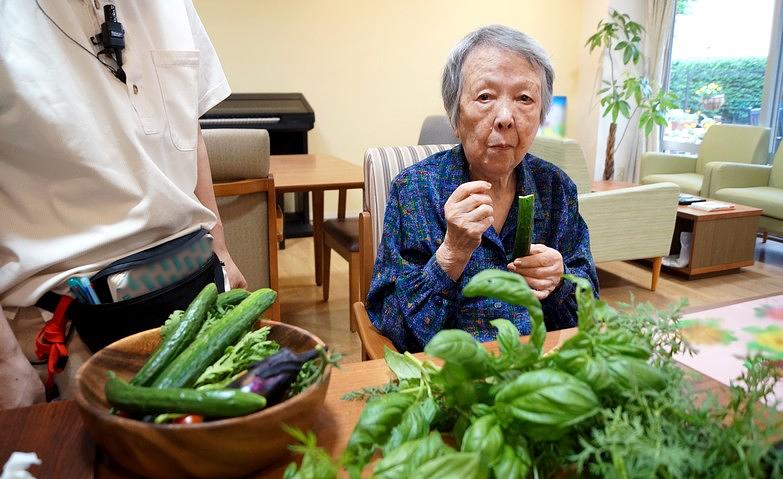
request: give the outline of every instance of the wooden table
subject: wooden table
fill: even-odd
[[[53,478],[58,477],[78,479],[93,477],[96,453],[95,445],[83,425],[81,417],[75,402],[71,401],[61,401],[10,410],[0,410],[0,468],[5,464],[12,452],[35,452],[42,461],[42,465],[34,465],[29,469],[33,476],[40,478]]]
[[[594,180],[591,184],[591,192],[597,192],[608,191],[632,187],[637,185],[633,183],[629,182],[609,180]]]
[[[689,263],[683,268],[668,268],[691,278],[714,273],[735,271],[742,267],[754,265],[755,244],[758,222],[763,210],[758,208],[736,204],[733,209],[718,211],[705,211],[683,205],[677,207],[677,216],[671,250],[672,255],[680,252],[680,232],[691,232],[691,249]]]
[[[62,401],[53,403],[0,412],[0,430],[4,431],[0,440],[0,461],[5,461],[13,450],[34,451],[42,458],[43,465],[32,468],[33,473],[44,471],[74,471],[73,474],[41,474],[37,477],[66,477],[73,478],[92,477],[84,471],[95,465],[95,477],[103,479],[134,479],[134,475],[108,464],[99,457],[96,461],[96,449],[85,430],[74,401]],[[393,377],[382,359],[364,362],[344,364],[341,368],[333,370],[325,401],[313,428],[317,435],[319,445],[336,457],[344,450],[364,404],[360,401],[345,401],[341,399],[344,394],[364,387],[382,385]],[[260,479],[279,478],[287,465],[294,460],[295,456],[289,455],[273,465],[250,477]],[[576,333],[574,328],[547,333],[544,345],[546,351],[560,345]],[[727,394],[725,386],[709,378],[702,376],[695,386],[696,391],[714,391],[724,400]],[[497,352],[499,346],[493,342],[484,345],[491,352]]]
[[[344,217],[346,206],[346,189],[364,188],[364,181],[363,170],[361,166],[327,155],[304,154],[302,155],[270,155],[270,171],[274,178],[276,193],[299,192],[312,192],[313,214],[313,229],[316,285],[321,285],[323,260],[322,255],[324,208],[324,190],[338,190],[338,217]]]
[[[688,265],[680,268],[665,267],[669,270],[686,275],[689,279],[715,274],[736,271],[742,267],[754,265],[755,241],[759,218],[763,213],[763,209],[736,204],[733,209],[718,211],[705,211],[685,205],[678,205],[675,227],[669,254],[679,254],[681,248],[679,235],[683,232],[691,232],[691,251]],[[616,181],[593,181],[591,191],[607,191],[637,186],[632,183]]]

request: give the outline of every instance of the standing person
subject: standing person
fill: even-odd
[[[231,92],[214,49],[190,0],[0,0],[0,208],[4,215],[0,239],[0,408],[22,406],[41,399],[42,387],[38,376],[21,354],[20,346],[30,358],[34,335],[44,323],[39,309],[34,307],[48,297],[50,309],[77,316],[87,313],[102,335],[114,328],[132,328],[134,309],[105,291],[101,302],[111,304],[71,306],[74,293],[67,286],[69,278],[95,278],[93,274],[134,254],[162,257],[185,239],[210,244],[198,231],[211,231],[213,253],[199,269],[173,282],[163,297],[188,302],[206,282],[222,282],[218,260],[223,263],[230,287],[242,287],[247,284],[227,251],[215,200],[206,150],[197,119]],[[74,345],[61,389],[66,397],[73,385],[69,380],[80,364],[75,356],[88,354],[82,346]],[[63,331],[50,330],[38,340],[62,353]],[[127,304],[145,304],[157,289],[153,287]],[[106,278],[107,291],[121,283],[120,278]],[[49,362],[49,377],[57,367]]]
[[[464,298],[460,292],[473,275],[486,268],[506,269],[522,276],[542,304],[547,330],[576,326],[576,305],[573,285],[562,280],[564,272],[588,279],[597,293],[598,281],[591,253],[587,226],[579,214],[576,187],[572,180],[558,167],[527,153],[551,104],[554,73],[546,52],[534,39],[514,29],[497,25],[478,29],[461,40],[452,50],[442,74],[443,102],[460,144],[451,150],[435,154],[403,170],[392,183],[386,209],[383,232],[367,300],[368,313],[374,326],[401,350],[420,351],[440,329],[461,328],[482,341],[495,340],[496,330],[489,321],[505,317],[514,323],[521,334],[530,334],[530,319],[527,309],[486,298]],[[517,196],[535,194],[533,244],[527,257],[511,258],[516,230]]]

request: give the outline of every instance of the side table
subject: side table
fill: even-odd
[[[691,232],[691,249],[689,263],[686,267],[669,269],[686,275],[689,279],[698,276],[714,273],[735,271],[742,267],[754,265],[755,242],[759,219],[763,212],[762,209],[736,204],[732,210],[705,211],[687,206],[678,207],[671,253],[676,255],[680,250],[680,232]]]

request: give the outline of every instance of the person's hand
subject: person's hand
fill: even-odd
[[[541,244],[532,244],[530,248],[530,255],[516,259],[507,265],[509,271],[522,275],[538,299],[542,300],[549,296],[561,283],[564,270],[563,258],[559,251]]]
[[[230,288],[247,288],[247,282],[239,269],[234,262],[230,255],[226,254],[220,259],[224,264],[225,271],[229,282]]]
[[[492,185],[485,181],[471,181],[460,185],[450,196],[444,206],[444,213],[447,224],[447,230],[442,244],[436,253],[437,260],[442,269],[454,280],[458,279],[474,250],[480,245],[482,235],[493,222],[493,202],[488,193]]]

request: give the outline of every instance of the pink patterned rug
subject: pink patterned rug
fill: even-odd
[[[744,360],[748,355],[761,354],[783,367],[783,294],[684,315],[680,323],[685,336],[697,351],[694,356],[682,355],[675,358],[680,362],[718,381],[727,385],[741,375],[744,369]],[[778,383],[775,389],[775,397],[783,402],[783,383]],[[783,403],[777,407],[783,411]]]

